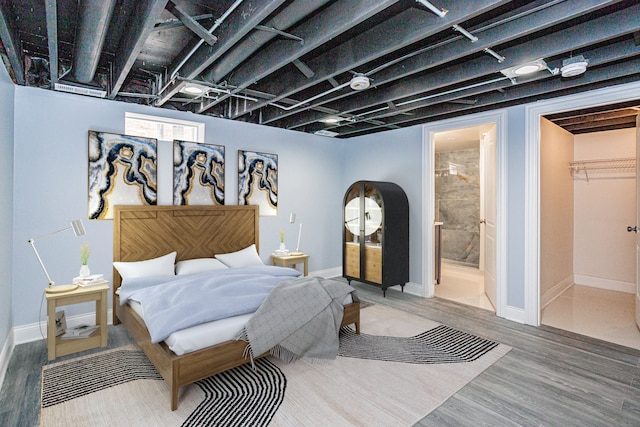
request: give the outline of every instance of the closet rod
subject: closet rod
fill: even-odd
[[[573,177],[577,173],[583,172],[588,182],[589,180],[588,172],[597,173],[614,173],[635,172],[636,168],[636,157],[627,157],[625,158],[595,159],[593,160],[581,160],[569,162],[569,169]]]

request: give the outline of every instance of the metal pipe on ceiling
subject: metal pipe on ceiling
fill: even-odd
[[[251,35],[241,42],[231,50],[225,54],[225,60],[220,64],[216,64],[207,72],[203,74],[206,79],[213,82],[219,82],[237,66],[268,42],[277,36],[275,33],[263,31],[254,31]],[[328,0],[318,0],[314,1],[304,0],[298,0],[289,5],[286,9],[264,24],[265,27],[270,27],[280,30],[286,30],[330,1]]]
[[[85,83],[89,83],[93,80],[98,64],[111,19],[111,16],[116,4],[116,0],[85,0],[81,2],[79,14],[79,22],[76,34],[73,62],[73,75],[78,82]]]
[[[220,18],[216,20],[214,24],[208,31],[211,35],[227,18],[244,0],[236,0],[225,12]],[[172,73],[172,78],[179,74],[178,72],[200,47],[204,43],[204,39],[200,39],[199,41],[174,69]]]

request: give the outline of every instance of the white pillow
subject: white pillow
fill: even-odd
[[[142,261],[132,262],[113,262],[114,266],[122,278],[127,278],[153,276],[164,276],[175,275],[174,266],[176,255],[175,251],[169,254],[156,258]]]
[[[184,260],[176,263],[175,267],[175,271],[176,275],[194,274],[209,271],[223,269],[227,269],[228,267],[220,261],[216,259],[212,258],[201,258],[197,259]]]
[[[237,252],[222,254],[218,254],[214,257],[219,260],[227,266],[231,268],[236,268],[252,266],[260,266],[264,265],[257,252],[255,243],[250,246]]]

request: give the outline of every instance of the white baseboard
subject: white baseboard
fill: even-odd
[[[634,294],[636,293],[636,284],[631,282],[626,282],[613,280],[575,274],[574,277],[574,283],[579,285],[592,287],[616,291]]]
[[[566,277],[543,294],[540,298],[540,308],[541,310],[561,295],[565,291],[573,285],[574,281],[574,274]]]
[[[521,308],[510,306],[506,306],[500,317],[504,318],[508,320],[523,324],[525,323],[525,312],[523,308]]]
[[[11,330],[6,340],[2,347],[2,351],[0,353],[0,389],[1,389],[5,378],[11,356],[15,347],[14,342],[14,336]]]
[[[341,277],[342,275],[342,268],[340,267],[335,267],[333,268],[321,270],[317,270],[309,273],[310,276],[321,277],[326,278]]]
[[[13,333],[15,345],[46,339],[47,331],[47,325],[45,321],[36,323],[14,327]],[[86,314],[77,315],[66,318],[67,327],[73,327],[82,324],[95,324],[95,312],[85,313]],[[107,315],[108,324],[111,324],[112,314],[112,310],[108,310]]]
[[[416,283],[411,282],[407,282],[404,287],[404,292],[421,297],[424,297],[424,287]],[[400,288],[398,285],[396,288]]]
[[[322,277],[327,278],[342,277],[342,267],[335,267],[330,269],[320,270],[314,271],[309,273],[310,276]],[[422,286],[418,284],[411,282],[407,282],[404,287],[404,292],[423,297],[424,295],[423,293],[424,291]],[[398,285],[390,287],[390,289],[397,289],[398,291],[402,291],[402,288]]]

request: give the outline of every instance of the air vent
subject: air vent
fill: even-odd
[[[54,88],[57,91],[76,94],[95,97],[102,98],[106,97],[107,92],[101,89],[82,86],[73,85],[64,83],[55,83]]]

